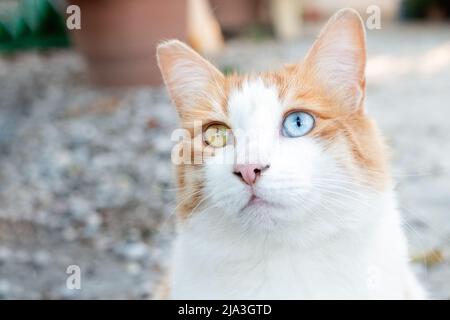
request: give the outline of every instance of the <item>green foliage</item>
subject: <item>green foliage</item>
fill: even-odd
[[[49,0],[21,0],[18,7],[0,16],[0,51],[9,52],[24,49],[58,47],[65,47],[69,45],[69,42],[64,19]]]
[[[270,26],[262,24],[255,24],[245,27],[240,33],[240,35],[246,38],[248,38],[256,42],[261,42],[270,39],[274,37],[273,31]]]
[[[221,70],[224,75],[231,75],[238,72],[238,68],[234,66],[230,65],[226,65],[222,67],[221,66]]]

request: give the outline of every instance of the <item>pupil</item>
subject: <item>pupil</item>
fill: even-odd
[[[296,119],[296,123],[299,128],[301,125],[300,117],[297,117]]]

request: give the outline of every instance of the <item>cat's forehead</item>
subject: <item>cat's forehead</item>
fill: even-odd
[[[283,112],[283,104],[280,96],[279,87],[276,85],[263,80],[260,76],[252,78],[243,79],[239,85],[230,89],[227,105],[229,121],[232,127],[247,130],[257,130],[264,129],[268,130],[276,124],[282,116]]]

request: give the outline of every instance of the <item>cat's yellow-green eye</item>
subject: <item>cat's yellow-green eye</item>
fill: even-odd
[[[226,125],[218,123],[214,123],[210,125],[209,125],[204,131],[203,135],[205,143],[213,147],[218,148],[224,147],[226,145],[232,141],[230,141],[231,137],[231,131]]]

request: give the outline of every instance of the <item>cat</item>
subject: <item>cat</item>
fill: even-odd
[[[182,127],[190,134],[182,143],[185,161],[176,166],[179,190],[177,210],[178,234],[175,244],[172,267],[166,285],[166,297],[172,299],[424,299],[427,295],[409,267],[407,245],[388,167],[388,151],[374,121],[369,116],[364,108],[366,49],[364,24],[354,9],[341,9],[329,20],[302,62],[285,66],[281,70],[243,75],[226,75],[178,39],[164,42],[157,47],[158,63],[169,94],[179,114]],[[201,161],[190,161],[201,154]]]

